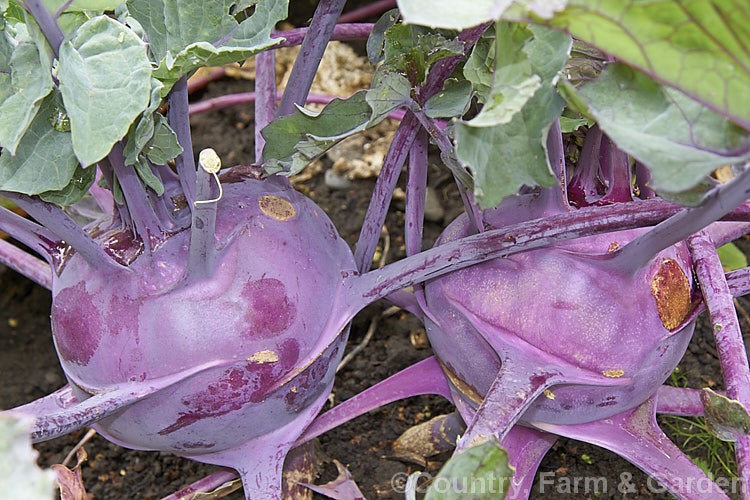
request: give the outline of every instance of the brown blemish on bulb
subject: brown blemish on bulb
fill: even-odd
[[[621,245],[617,242],[613,242],[609,245],[608,252],[609,253],[610,253],[614,252],[619,249]]]
[[[619,378],[623,376],[625,372],[620,369],[616,369],[618,370],[607,370],[602,372],[602,373],[605,377],[614,378]]]
[[[280,197],[267,195],[260,198],[258,202],[261,211],[266,215],[280,221],[285,221],[296,216],[296,212],[292,204],[288,201]]]
[[[279,357],[277,353],[271,350],[264,350],[255,353],[245,360],[261,364],[279,362]]]
[[[549,389],[545,389],[543,392],[544,396],[551,400],[554,400],[556,397],[554,393],[550,390]]]
[[[685,274],[676,261],[672,259],[664,259],[651,281],[651,292],[655,300],[658,314],[665,328],[671,330],[678,327],[689,313],[691,304],[691,293],[690,284]]]

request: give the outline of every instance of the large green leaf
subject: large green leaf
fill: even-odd
[[[83,168],[78,164],[68,185],[60,190],[49,191],[38,194],[45,201],[63,206],[71,205],[81,200],[88,194],[88,190],[94,182],[96,177],[96,168],[91,167],[87,168]]]
[[[233,0],[214,1],[190,0],[127,0],[128,13],[141,24],[147,35],[151,55],[158,65],[153,75],[165,84],[162,95],[166,94],[175,82],[182,76],[199,67],[221,65],[245,59],[280,42],[279,38],[271,38],[270,34],[277,22],[287,17],[288,0],[261,0],[256,3],[253,15],[238,24],[229,11],[237,2]]]
[[[81,163],[85,166],[95,163],[108,154],[113,144],[123,138],[133,121],[148,107],[151,87],[151,65],[147,55],[145,44],[126,26],[106,16],[98,16],[84,23],[75,33],[73,37],[64,41],[60,48],[60,59],[58,74],[62,96],[70,120],[74,150]]]
[[[101,12],[109,10],[113,10],[121,4],[125,0],[73,0],[71,3],[66,0],[43,0],[44,4],[51,13],[57,12],[61,7],[65,7],[64,12],[77,11],[96,11]]]
[[[0,414],[0,489],[4,498],[13,499],[36,500],[52,500],[55,496],[55,486],[56,476],[53,471],[45,470],[40,470],[36,463],[38,453],[32,446],[28,435],[34,418],[23,415],[14,415]]]
[[[12,155],[5,149],[0,156],[0,190],[12,191],[31,195],[53,190],[59,190],[68,185],[79,163],[74,154],[70,132],[60,131],[53,126],[62,107],[59,95],[53,94],[44,100],[39,111],[18,145],[16,156]]]
[[[461,500],[469,498],[473,500],[503,500],[506,496],[512,480],[514,469],[510,464],[507,452],[495,442],[488,441],[462,451],[454,456],[446,463],[437,476],[433,479],[432,484],[426,495],[424,500]]]
[[[42,101],[52,90],[54,86],[50,71],[49,60],[45,54],[40,54],[38,47],[35,43],[24,42],[17,45],[7,63],[6,71],[10,70],[10,76],[6,73],[0,75],[0,98],[4,98],[0,104],[0,146],[8,150],[11,154],[15,154],[20,140],[37,113]],[[0,33],[4,41],[0,43],[0,71],[2,71],[3,61],[8,55],[8,41],[5,37],[5,33]]]
[[[695,186],[707,175],[718,167],[750,158],[750,133],[677,90],[660,85],[644,74],[621,64],[612,64],[605,69],[597,80],[583,85],[578,92],[586,103],[589,112],[597,121],[602,130],[624,150],[648,166],[652,174],[651,186],[655,189],[676,192],[684,191]]]
[[[528,55],[533,73],[540,78],[541,85],[520,111],[515,114],[509,122],[487,127],[474,127],[470,122],[457,124],[455,132],[456,150],[459,161],[474,172],[474,194],[481,208],[489,208],[496,205],[506,196],[516,193],[522,185],[536,185],[549,186],[557,182],[549,167],[546,151],[546,140],[551,123],[561,114],[564,103],[554,90],[554,85],[567,59],[571,43],[569,36],[545,28],[535,27],[533,30],[535,37],[524,45],[523,51]]]
[[[375,125],[384,119],[390,112],[399,107],[411,105],[409,82],[403,76],[393,73],[385,73],[377,76],[375,86],[367,91],[360,91],[345,99],[335,99],[317,114],[300,107],[291,115],[274,120],[262,132],[266,145],[263,152],[263,164],[266,172],[271,173],[295,174],[338,142],[349,136]]]
[[[750,130],[750,29],[750,4],[744,1],[725,0],[509,0],[398,0],[406,22],[457,29],[461,29],[501,17],[511,20],[532,20],[568,32],[575,38],[592,45],[645,72],[668,85],[679,89],[744,127]]]

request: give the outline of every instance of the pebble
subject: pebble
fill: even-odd
[[[352,184],[349,180],[344,177],[340,176],[331,169],[327,169],[324,174],[324,183],[330,188],[336,190],[342,190],[349,189]]]

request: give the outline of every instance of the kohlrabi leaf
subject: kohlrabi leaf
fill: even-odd
[[[573,37],[596,47],[614,56],[620,61],[636,67],[657,79],[682,91],[746,128],[750,130],[750,32],[746,29],[750,22],[750,12],[745,3],[720,0],[655,0],[646,2],[635,0],[619,1],[569,0],[566,7],[547,21],[550,26],[568,31]]]
[[[282,40],[269,37],[277,22],[287,17],[288,0],[260,0],[256,3],[253,14],[239,24],[230,13],[230,9],[236,2],[232,0],[205,2],[201,0],[127,0],[128,13],[138,21],[147,34],[151,54],[158,66],[153,75],[165,84],[162,95],[166,94],[177,79],[200,66],[217,66],[243,60],[278,43]]]
[[[141,154],[134,166],[136,172],[145,185],[153,190],[157,195],[161,196],[164,192],[164,187],[161,181],[154,173],[145,158]]]
[[[524,46],[532,37],[531,31],[521,24],[502,21],[495,23],[495,37],[494,64],[489,92],[482,97],[484,105],[478,115],[467,123],[474,127],[488,127],[508,123],[516,113],[520,111],[526,103],[542,85],[540,76],[533,72],[529,54],[523,50]]]
[[[43,4],[46,6],[50,13],[56,13],[61,7],[65,6],[64,12],[77,11],[95,11],[100,12],[113,10],[121,4],[125,0],[73,0],[71,3],[66,0],[43,0]]]
[[[151,87],[151,64],[146,53],[146,46],[133,32],[124,25],[106,16],[98,16],[84,23],[71,38],[67,39],[61,44],[58,74],[63,101],[70,119],[74,150],[81,163],[85,166],[95,163],[108,154],[113,144],[121,139],[128,131],[132,122],[148,107]]]
[[[476,492],[472,492],[470,497],[474,500],[504,500],[510,486],[514,470],[510,464],[507,452],[494,441],[490,440],[462,451],[452,457],[443,467],[433,482],[434,487],[429,488],[424,500],[454,500],[465,499],[472,485],[482,485],[481,491],[478,487]],[[452,485],[448,488],[439,486]]]
[[[380,85],[368,91],[360,91],[345,99],[335,99],[317,114],[299,107],[292,115],[276,119],[261,131],[266,143],[263,153],[263,164],[266,172],[292,175],[297,173],[339,141],[370,126],[374,126],[383,119],[394,109],[409,102],[408,91],[410,85],[402,75],[387,73],[379,77]]]
[[[154,119],[155,113],[162,101],[161,96],[161,91],[164,86],[158,79],[151,78],[151,93],[148,107],[143,112],[140,117],[130,129],[127,136],[127,140],[123,149],[123,153],[125,157],[125,164],[130,165],[134,164],[138,155],[143,149],[154,134]]]
[[[183,149],[179,144],[175,133],[169,125],[166,118],[157,113],[153,136],[144,150],[149,160],[156,165],[164,165],[170,160],[182,153]]]
[[[489,20],[495,19],[496,4],[504,4],[509,2],[494,0],[398,0],[397,4],[405,22],[427,26],[460,30],[478,25]]]
[[[464,77],[472,83],[479,103],[483,103],[491,90],[494,77],[495,59],[496,39],[494,25],[486,30],[477,41],[463,67],[463,71]]]
[[[747,256],[733,243],[728,243],[716,249],[725,272],[726,271],[731,271],[743,268],[748,266]]]
[[[447,79],[441,91],[428,100],[424,106],[424,110],[427,116],[434,118],[444,118],[459,117],[466,113],[471,102],[472,92],[472,86],[470,82],[466,80]]]
[[[398,9],[391,9],[382,15],[375,24],[368,38],[366,46],[369,62],[374,65],[383,60],[384,54],[385,33],[394,26],[399,19],[399,14]]]
[[[36,463],[38,452],[32,447],[29,434],[34,419],[29,416],[2,414],[0,418],[0,489],[3,493],[4,498],[13,499],[36,500],[53,500],[54,496],[56,477],[54,471],[40,470]]]
[[[16,150],[22,137],[36,115],[44,98],[51,92],[54,86],[50,71],[49,59],[47,54],[40,54],[39,49],[35,43],[25,42],[18,44],[8,60],[8,42],[3,31],[0,35],[4,40],[0,43],[0,71],[10,71],[9,75],[5,73],[0,74],[0,112],[0,146],[12,154],[16,154]]]
[[[76,168],[69,184],[60,190],[49,191],[38,194],[45,201],[63,206],[71,205],[83,199],[88,193],[89,189],[95,180],[96,174],[96,168],[92,167],[84,168],[79,165]]]
[[[571,42],[568,35],[544,28],[533,27],[534,38],[525,44],[523,50],[529,57],[533,73],[540,78],[541,86],[528,101],[520,112],[516,113],[509,122],[489,127],[475,127],[468,123],[456,124],[455,136],[457,156],[461,163],[471,169],[474,174],[474,193],[481,208],[489,208],[496,205],[506,196],[516,193],[522,185],[532,186],[536,185],[549,186],[556,182],[548,164],[546,149],[546,140],[551,123],[561,114],[564,102],[556,93],[554,86],[559,74],[566,62]]]
[[[738,436],[746,435],[750,434],[750,417],[746,408],[738,401],[732,400],[713,391],[710,389],[706,388],[701,391],[701,400],[703,404],[705,420],[710,431],[719,439],[724,441],[735,442]]]
[[[456,39],[447,37],[442,33],[428,30],[423,27],[398,23],[393,26],[385,33],[383,65],[378,69],[381,71],[398,73],[406,77],[414,87],[419,86],[423,83],[430,68],[435,62],[445,58],[463,54],[463,43]]]
[[[5,149],[0,156],[0,190],[12,191],[31,195],[53,190],[59,190],[68,185],[78,165],[78,161],[74,154],[70,131],[57,130],[55,127],[62,104],[58,94],[54,94],[45,98],[39,111],[19,143],[15,156]]]
[[[650,186],[657,190],[679,192],[691,188],[718,167],[750,158],[750,133],[682,93],[657,83],[645,74],[621,64],[610,64],[596,80],[581,86],[578,91],[586,103],[588,110],[605,133],[617,143],[619,147],[649,167],[652,174]]]

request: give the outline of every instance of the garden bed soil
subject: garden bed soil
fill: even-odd
[[[397,459],[390,445],[407,428],[453,409],[441,397],[416,397],[380,408],[319,437],[318,460],[321,464],[318,484],[335,478],[334,458],[346,466],[368,499],[404,498],[391,487],[392,477],[421,470],[434,475],[449,456],[449,452],[428,459],[425,467]],[[50,393],[65,383],[52,343],[49,327],[50,293],[6,268],[0,268],[0,408],[15,407]],[[96,500],[123,499],[146,500],[159,499],[218,469],[164,453],[131,451],[112,444],[97,435],[85,445],[89,460],[82,466],[85,488]],[[668,494],[649,491],[647,477],[623,459],[603,449],[561,438],[543,460],[530,498],[535,499],[608,498],[647,499],[672,498]],[[402,311],[381,319],[372,341],[337,375],[332,398],[337,404],[406,367],[431,355],[419,320]],[[211,146],[225,159],[224,164],[247,163],[253,159],[252,105],[199,114],[193,121],[194,150]],[[332,189],[317,175],[297,187],[319,204],[329,215],[347,242],[354,246],[375,180],[354,180],[348,189]],[[721,388],[722,380],[711,332],[702,316],[688,352],[680,365],[681,380],[691,387]],[[446,213],[445,224],[461,211],[460,200],[449,174],[438,167],[438,158],[431,162],[430,181]],[[40,465],[45,467],[61,462],[86,431],[82,431],[37,445]],[[396,201],[386,221],[391,248],[386,257],[389,263],[403,257],[403,202]],[[376,304],[365,309],[353,322],[348,350],[361,342],[374,316],[384,308]],[[230,92],[247,91],[248,81],[218,81],[190,98],[194,100]],[[575,478],[607,478],[607,491],[585,491],[583,482],[574,490]],[[432,245],[445,223],[429,222],[425,229],[425,247]],[[707,459],[705,446],[691,452],[692,457]],[[225,498],[244,499],[239,490]],[[618,487],[633,485],[624,494]],[[741,319],[743,329],[750,329],[750,324]],[[727,475],[717,468],[716,475]],[[544,485],[539,480],[546,472]]]

